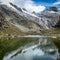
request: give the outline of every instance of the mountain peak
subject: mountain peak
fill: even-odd
[[[53,6],[54,7],[49,7],[51,8],[48,10],[53,11],[57,12],[58,11],[57,7]]]
[[[12,3],[9,4],[18,10],[22,12],[22,9],[14,4]]]
[[[27,11],[24,7],[23,10],[27,12]]]

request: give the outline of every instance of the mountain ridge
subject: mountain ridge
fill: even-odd
[[[9,23],[15,26],[21,31],[26,33],[29,32],[27,33],[32,32],[33,32],[37,33],[35,32],[40,33],[43,31],[48,30],[52,28],[59,27],[60,26],[59,22],[60,24],[60,15],[59,11],[56,11],[56,12],[52,10],[53,11],[47,10],[43,11],[42,14],[34,13],[30,13],[27,11],[23,9],[18,7],[15,5],[11,3],[9,4],[13,7],[6,6],[8,5],[1,4],[0,7],[0,15],[4,17],[1,18],[5,18],[3,19],[9,22]]]

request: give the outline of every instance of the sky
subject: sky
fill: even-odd
[[[34,12],[38,13],[45,10],[46,9],[52,6],[54,6],[58,7],[59,10],[60,8],[60,0],[0,0],[2,2],[5,4],[9,5],[9,2],[11,2],[18,6],[19,7],[27,9],[27,11],[31,12],[36,11]]]

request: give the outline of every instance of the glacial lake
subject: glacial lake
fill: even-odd
[[[8,53],[8,54],[4,56],[3,60],[57,60],[57,59],[59,56],[58,49],[52,41],[52,38],[50,37],[46,37],[42,36],[44,37],[38,36],[25,36],[21,38],[25,38],[25,41],[28,37],[28,40],[33,38],[34,39],[35,39],[35,40],[29,43],[25,44],[25,45],[20,47],[16,50],[11,52],[12,53]],[[36,39],[34,38],[38,38]]]

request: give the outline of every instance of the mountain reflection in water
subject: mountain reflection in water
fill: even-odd
[[[34,42],[35,44],[30,43],[31,45],[30,45],[29,44],[24,47],[23,47],[23,49],[20,51],[20,53],[18,53],[17,55],[15,54],[15,55],[12,55],[12,53],[10,54],[10,56],[13,56],[12,58],[9,58],[9,55],[8,56],[5,56],[3,60],[57,60],[57,58],[59,54],[58,54],[58,49],[55,47],[54,43],[52,43],[52,41],[50,41],[51,40],[51,38],[42,38],[40,37],[38,40],[36,40],[36,42]],[[36,42],[38,42],[36,43]],[[19,52],[17,51],[17,52]],[[13,53],[14,53],[14,52]]]
[[[44,56],[39,57],[41,56],[34,56],[32,60],[57,60],[53,58],[48,55],[44,55]]]

